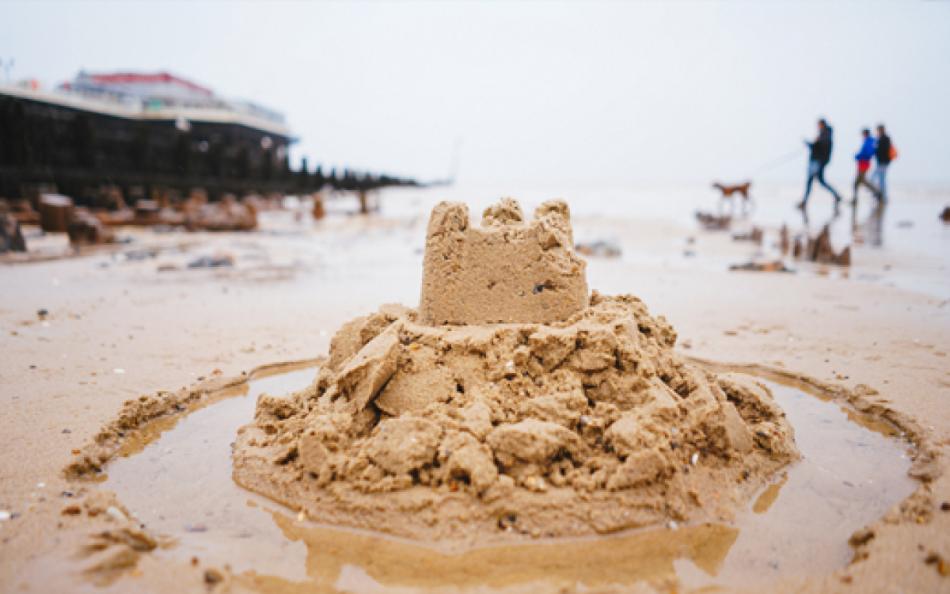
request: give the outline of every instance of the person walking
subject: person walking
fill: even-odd
[[[808,174],[804,196],[798,208],[805,209],[812,188],[812,184],[815,179],[833,195],[836,207],[840,204],[841,198],[837,191],[824,180],[824,169],[830,161],[833,147],[833,130],[824,118],[823,118],[818,120],[818,135],[814,142],[804,142],[810,149],[808,169]]]
[[[879,192],[878,193],[878,200],[883,203],[887,203],[887,195],[886,178],[888,169],[891,162],[897,157],[897,153],[892,143],[891,139],[886,132],[884,124],[877,125],[877,144],[875,154],[877,165],[874,174]]]
[[[857,205],[859,186],[863,185],[870,190],[879,201],[881,198],[880,190],[872,184],[867,177],[871,164],[871,160],[876,154],[876,142],[869,129],[865,127],[861,132],[863,140],[860,150],[855,155],[855,159],[857,163],[857,171],[853,186],[853,192],[852,205]]]

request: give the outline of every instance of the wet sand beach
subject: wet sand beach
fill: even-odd
[[[892,203],[880,218],[863,202],[853,219],[847,208],[835,219],[828,204],[815,199],[807,225],[813,232],[830,221],[833,240],[852,243],[852,267],[839,267],[792,261],[794,273],[730,272],[729,265],[748,261],[758,248],[722,232],[702,231],[691,216],[695,209],[715,210],[715,196],[702,187],[606,188],[550,188],[469,187],[385,190],[378,215],[357,216],[352,198],[330,201],[328,217],[319,222],[284,211],[262,213],[260,229],[251,233],[190,234],[124,230],[130,243],[76,257],[0,264],[0,404],[0,508],[11,515],[0,523],[0,590],[14,592],[73,591],[378,591],[452,590],[479,591],[687,590],[710,585],[761,592],[764,584],[738,580],[704,544],[735,540],[728,527],[678,526],[674,559],[691,558],[695,567],[664,558],[655,563],[679,568],[637,583],[637,572],[617,569],[630,561],[599,546],[549,553],[558,579],[493,581],[479,577],[503,562],[489,551],[477,556],[443,559],[354,533],[344,538],[248,492],[248,500],[271,511],[267,521],[290,542],[285,560],[254,563],[254,538],[235,539],[232,567],[226,548],[181,555],[191,542],[165,542],[115,572],[85,571],[96,558],[79,554],[92,535],[110,528],[109,511],[92,517],[71,510],[105,488],[119,491],[118,502],[142,521],[189,505],[188,499],[152,498],[158,513],[123,499],[107,464],[105,483],[69,480],[63,471],[130,398],[240,377],[258,366],[324,357],[334,332],[346,321],[389,303],[418,304],[426,221],[431,206],[443,199],[467,201],[473,213],[503,195],[516,196],[531,210],[544,199],[563,197],[571,204],[577,243],[606,240],[622,249],[619,258],[587,257],[588,286],[606,294],[633,293],[677,328],[677,352],[693,359],[794,383],[881,424],[907,460],[901,473],[910,487],[851,536],[833,536],[844,555],[816,571],[793,569],[808,566],[807,554],[789,552],[791,570],[781,571],[763,587],[771,591],[935,592],[950,589],[950,363],[950,227],[937,220],[950,191],[929,188],[894,189]],[[804,223],[791,206],[797,187],[760,188],[752,221],[766,229],[765,252],[782,222],[799,229]],[[572,573],[562,558],[586,555],[604,567],[605,579],[589,567]],[[336,563],[336,578],[309,584],[312,564]],[[233,266],[188,268],[199,257],[224,255],[233,257]],[[57,240],[26,229],[27,242],[58,254]],[[331,559],[302,559],[302,543],[337,552]],[[632,557],[657,547],[649,541],[630,541],[620,549]],[[411,563],[428,572],[445,569],[446,582],[421,579]],[[185,523],[170,515],[153,528],[162,535]],[[545,556],[523,551],[525,566],[542,567]],[[189,523],[214,532],[217,519],[188,519]],[[133,489],[148,491],[151,478],[145,474]],[[281,576],[268,576],[267,563],[279,565]],[[782,493],[780,477],[770,489]]]

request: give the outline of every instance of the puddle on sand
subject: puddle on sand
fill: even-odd
[[[598,538],[567,539],[478,549],[459,554],[446,554],[414,542],[353,530],[325,527],[299,519],[287,509],[237,486],[231,479],[230,446],[238,427],[251,420],[259,393],[280,394],[300,389],[313,381],[314,366],[255,379],[183,418],[150,428],[108,467],[106,485],[151,530],[177,538],[179,545],[156,554],[182,560],[198,557],[204,566],[228,564],[243,584],[264,592],[317,591],[391,592],[426,589],[534,589],[570,585],[626,585],[645,580],[662,587],[753,586],[776,579],[826,574],[847,564],[852,554],[847,542],[853,532],[876,519],[916,488],[908,475],[907,444],[896,439],[892,428],[804,392],[801,387],[767,382],[791,422],[803,457],[757,497],[732,523],[642,530]]]

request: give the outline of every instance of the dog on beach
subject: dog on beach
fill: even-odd
[[[743,213],[746,213],[752,202],[749,192],[751,185],[750,180],[743,183],[732,185],[726,185],[719,182],[712,183],[712,187],[721,191],[720,208],[724,201],[729,201],[731,210],[735,211],[735,195],[742,199],[741,207]]]

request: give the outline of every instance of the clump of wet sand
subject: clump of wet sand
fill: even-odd
[[[320,522],[378,530],[402,536],[470,545],[534,536],[562,536],[601,533],[660,523],[727,519],[777,471],[797,457],[791,426],[764,386],[704,370],[675,354],[676,332],[663,317],[653,317],[639,298],[588,293],[584,262],[574,253],[569,211],[564,201],[545,202],[528,222],[515,200],[504,200],[485,211],[480,228],[472,226],[464,204],[442,203],[433,210],[428,228],[420,309],[391,305],[346,323],[332,339],[329,357],[312,386],[295,394],[261,396],[253,423],[240,429],[233,453],[235,479],[244,486],[283,503]]]

